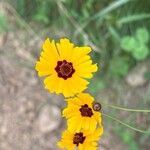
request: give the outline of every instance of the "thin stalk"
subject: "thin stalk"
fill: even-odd
[[[108,5],[108,6],[101,10],[97,13],[91,17],[89,18],[88,19],[85,23],[83,23],[81,27],[77,29],[77,32],[76,30],[75,35],[77,35],[82,31],[83,31],[86,26],[92,21],[98,19],[98,20],[102,20],[104,18],[110,13],[114,10],[115,10],[121,6],[131,1],[129,0],[117,0],[113,2]]]
[[[149,113],[150,113],[150,110],[146,109],[148,110],[138,109],[125,108],[113,105],[104,103],[102,101],[102,105],[103,105],[116,109],[125,111],[136,112]]]
[[[120,25],[126,24],[132,22],[141,20],[145,19],[149,19],[150,18],[150,14],[135,14],[137,15],[132,15],[125,17],[124,17],[120,19],[118,19],[117,23]]]
[[[146,134],[150,134],[150,131],[147,131],[139,129],[129,125],[130,124],[127,124],[116,118],[111,116],[104,113],[103,114],[102,112],[103,116],[105,116],[123,125],[137,132],[143,133]]]

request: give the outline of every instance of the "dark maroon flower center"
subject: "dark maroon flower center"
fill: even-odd
[[[72,76],[75,71],[75,68],[74,70],[73,66],[71,62],[68,62],[65,60],[61,61],[58,61],[57,63],[57,67],[56,65],[55,69],[58,75],[58,77],[63,78],[65,80],[68,78],[72,77]]]
[[[91,117],[93,114],[92,110],[86,103],[84,106],[83,104],[79,110],[80,110],[82,116],[85,117]]]
[[[76,144],[78,147],[79,144],[83,144],[84,141],[86,137],[82,135],[84,134],[81,132],[80,133],[76,133],[74,136],[73,140],[73,144]]]

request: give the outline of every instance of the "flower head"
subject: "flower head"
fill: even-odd
[[[86,78],[90,78],[92,77],[92,73],[97,71],[97,66],[96,64],[92,64],[92,60],[88,54],[90,53],[91,49],[90,47],[75,47],[73,43],[72,43],[67,39],[61,39],[60,42],[55,44],[55,42],[48,39],[44,42],[43,47],[43,51],[41,52],[41,56],[39,61],[37,61],[35,69],[38,71],[38,75],[41,76],[46,76],[45,81],[44,79],[45,88],[46,88],[52,93],[54,92],[58,94],[62,93],[66,97],[73,96],[76,94],[81,92],[86,89],[89,83],[86,79]]]
[[[63,110],[63,117],[65,117],[68,121],[67,120],[68,128],[71,131],[80,131],[83,127],[83,129],[88,130],[92,132],[96,129],[97,125],[101,125],[101,114],[100,112],[95,110],[93,106],[94,101],[93,97],[86,93],[81,93],[77,95],[77,97],[67,99],[68,106]]]
[[[61,141],[58,142],[58,146],[61,148],[64,148],[68,150],[75,150],[73,149],[82,150],[96,150],[97,148],[97,142],[102,134],[103,132],[103,128],[101,127],[102,128],[97,128],[93,133],[83,130],[82,130],[79,132],[70,132],[69,130],[65,130],[63,133]]]

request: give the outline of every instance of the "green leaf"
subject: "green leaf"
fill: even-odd
[[[110,76],[119,77],[125,76],[128,72],[129,68],[128,60],[126,58],[122,57],[117,57],[119,58],[113,58],[110,63],[110,69],[109,67]]]
[[[133,57],[137,60],[142,60],[146,58],[148,56],[149,52],[148,47],[144,45],[140,45],[138,48],[133,51],[132,52]]]
[[[125,143],[128,143],[131,139],[132,141],[131,134],[129,132],[125,132],[123,135],[123,139]]]
[[[126,145],[127,143],[128,150],[138,150],[138,145],[135,140],[132,132],[129,132],[129,131],[119,127],[115,129],[115,131],[117,134],[122,140]]]
[[[139,42],[144,44],[145,42],[145,44],[148,43],[149,39],[149,33],[147,29],[145,28],[141,28],[137,29],[136,33],[136,37],[139,41]]]
[[[124,49],[124,50],[129,52],[133,50],[131,49],[134,49],[136,47],[137,43],[135,38],[131,36],[126,36],[122,38],[121,41],[121,48]]]
[[[6,17],[2,15],[0,15],[0,33],[6,32],[8,29],[8,23]]]

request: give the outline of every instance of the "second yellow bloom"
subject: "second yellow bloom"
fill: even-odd
[[[101,113],[99,111],[95,111],[93,108],[93,106],[94,98],[88,94],[86,93],[81,93],[76,97],[67,99],[68,106],[63,110],[63,118],[64,116],[67,120],[68,128],[70,131],[74,131],[78,132],[82,129],[91,131],[92,133],[98,127],[96,126],[101,126]]]

